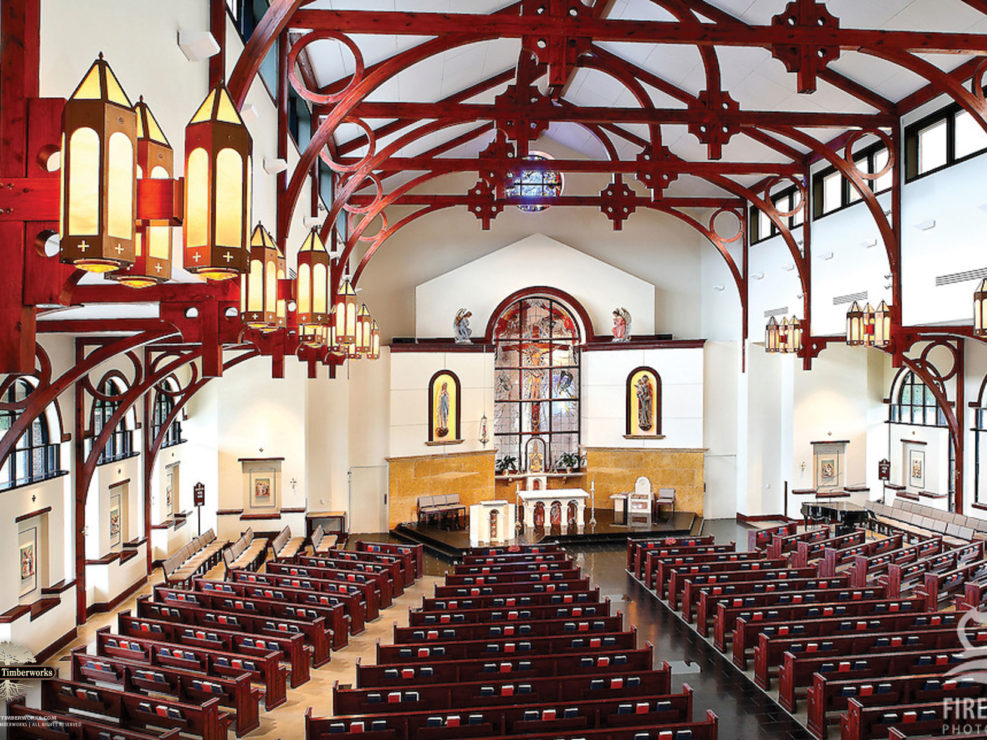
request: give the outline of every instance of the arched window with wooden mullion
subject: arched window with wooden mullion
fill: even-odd
[[[32,422],[31,426],[18,440],[13,451],[9,454],[0,467],[0,491],[34,482],[42,481],[60,474],[60,433],[52,434],[47,413],[42,413]],[[11,407],[23,404],[29,394],[34,391],[34,387],[26,378],[19,378],[7,386],[0,399],[8,407],[0,412],[0,434],[6,433],[20,413]]]

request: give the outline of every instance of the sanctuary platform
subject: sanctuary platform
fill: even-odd
[[[576,527],[566,528],[552,527],[536,528],[526,527],[511,544],[536,544],[543,541],[550,541],[565,545],[623,543],[629,538],[642,538],[689,534],[702,525],[702,518],[691,512],[675,512],[669,519],[634,525],[615,524],[612,510],[596,510],[596,525],[585,525],[582,532],[577,532]],[[419,525],[415,523],[400,524],[389,533],[401,541],[423,545],[426,551],[438,557],[449,560],[458,560],[470,546],[468,530],[444,529],[437,525]]]

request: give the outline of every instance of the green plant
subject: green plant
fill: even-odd
[[[560,469],[574,470],[579,468],[580,464],[579,456],[573,452],[565,452],[560,455],[557,466]]]
[[[510,455],[505,455],[495,461],[495,472],[498,474],[503,474],[509,471],[517,471],[517,458]]]

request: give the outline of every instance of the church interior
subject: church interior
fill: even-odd
[[[987,227],[987,177],[987,1],[953,0],[0,0],[0,573],[0,731],[11,740],[443,739],[660,740],[987,738],[987,262],[976,231]]]

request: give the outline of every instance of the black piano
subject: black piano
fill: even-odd
[[[848,501],[820,501],[803,502],[800,512],[807,523],[827,523],[835,525],[835,534],[838,536],[849,533],[863,525],[873,516],[870,510],[858,504]]]

